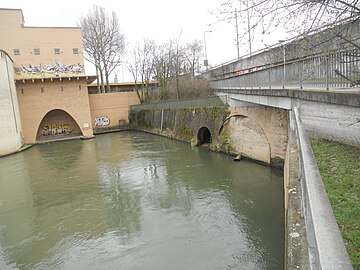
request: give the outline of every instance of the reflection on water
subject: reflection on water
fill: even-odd
[[[36,146],[22,153],[0,159],[0,269],[243,269],[283,269],[284,241],[282,178],[281,173],[268,167],[244,161],[235,164],[230,157],[200,148],[192,148],[187,144],[147,134],[125,132],[98,136],[92,141],[70,141]]]

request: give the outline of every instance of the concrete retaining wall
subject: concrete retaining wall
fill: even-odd
[[[196,107],[187,107],[190,100],[178,102],[173,104],[168,102],[162,103],[131,106],[130,117],[130,122],[133,128],[144,131],[153,133],[188,142],[196,146],[201,140],[201,133],[200,129],[207,128],[211,134],[212,142],[208,145],[212,150],[224,152],[233,155],[247,158],[278,166],[282,166],[286,153],[288,122],[288,114],[286,110],[261,106],[255,106],[236,108],[237,107],[227,109],[219,98],[211,98],[207,99],[191,100],[190,105],[200,104]],[[219,104],[222,106],[212,105],[214,104]]]
[[[198,144],[197,137],[198,132],[202,127],[206,127],[212,135],[213,141],[217,139],[223,121],[225,120],[229,113],[226,107],[209,107],[205,108],[172,109],[142,110],[130,110],[130,123],[133,128],[144,131],[165,136],[168,137],[191,143],[194,145]]]
[[[101,93],[102,94],[89,94],[89,100],[92,123],[93,128],[99,130],[112,128],[129,123],[128,114],[129,116],[129,110],[131,105],[139,104],[140,102],[136,92],[132,91],[132,92]]]
[[[300,174],[302,193],[302,212],[305,221],[308,246],[309,261],[310,269],[323,269],[336,270],[338,269],[349,270],[353,269],[342,238],[334,215],[323,184],[311,147],[304,128],[297,108],[294,108],[294,119],[299,155]],[[297,236],[294,234],[290,237]]]
[[[18,102],[16,92],[13,75],[13,71],[14,67],[10,58],[5,52],[0,50],[0,127],[1,125],[0,134],[0,155],[4,155],[15,151],[19,149],[22,145],[22,130],[21,121]]]

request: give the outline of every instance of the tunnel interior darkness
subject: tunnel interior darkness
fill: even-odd
[[[212,142],[212,140],[211,133],[207,127],[203,127],[199,129],[197,137],[198,141],[198,145],[207,144]]]

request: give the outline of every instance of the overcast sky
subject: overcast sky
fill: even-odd
[[[145,38],[154,40],[158,43],[165,42],[171,38],[179,38],[184,43],[197,39],[204,41],[204,31],[212,31],[206,33],[206,45],[209,62],[212,66],[235,59],[237,57],[235,20],[218,23],[216,17],[210,13],[220,6],[224,0],[184,0],[180,1],[162,0],[128,0],[124,1],[108,0],[62,0],[58,1],[40,0],[0,0],[0,8],[18,8],[23,10],[24,17],[26,26],[77,26],[79,19],[95,4],[103,7],[108,11],[116,11],[120,23],[121,29],[125,36],[125,40],[129,47],[137,42],[141,42]],[[274,34],[267,36],[263,42],[259,39],[252,42],[253,51],[275,43],[283,37]],[[131,79],[120,68],[117,72],[120,81]],[[240,56],[248,53],[248,43],[240,45]],[[239,31],[244,32],[246,24],[239,24]],[[91,69],[87,64],[86,69],[87,73],[92,73]]]

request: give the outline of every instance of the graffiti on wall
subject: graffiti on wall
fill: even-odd
[[[110,123],[110,121],[108,117],[107,116],[104,116],[100,117],[95,117],[95,126],[108,126]]]
[[[42,136],[46,136],[59,135],[71,134],[73,130],[70,130],[70,125],[68,124],[51,124],[42,127]]]
[[[57,75],[57,76],[62,73],[68,73],[66,72],[75,73],[83,73],[84,71],[84,66],[79,64],[71,65],[66,65],[59,62],[55,62],[57,63],[54,65],[50,64],[46,65],[41,65],[37,66],[29,64],[31,65],[27,66],[29,67],[23,66],[18,67],[14,70],[18,73],[39,74],[42,73],[47,73]]]

